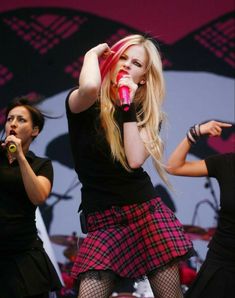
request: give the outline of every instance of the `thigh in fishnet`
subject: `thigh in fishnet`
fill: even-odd
[[[178,267],[178,265],[176,264],[163,270],[157,271],[149,275],[148,278],[155,298],[183,298],[183,294],[181,289],[179,272]]]
[[[82,277],[80,282],[78,298],[89,298],[87,297],[96,298],[109,298],[113,291],[115,283],[115,280],[108,273],[102,272],[102,276],[98,279],[97,278],[97,274],[94,274],[94,276],[91,275]]]

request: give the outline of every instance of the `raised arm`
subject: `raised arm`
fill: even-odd
[[[43,176],[37,176],[32,169],[24,155],[22,155],[18,160],[22,176],[25,189],[30,200],[34,205],[39,205],[44,203],[48,197],[50,193],[52,185],[49,179]]]
[[[50,193],[52,185],[49,179],[43,176],[38,176],[35,174],[27,160],[23,151],[21,138],[20,139],[13,135],[9,135],[5,140],[6,144],[11,141],[16,145],[16,152],[10,154],[12,158],[16,158],[18,161],[25,190],[27,194],[30,201],[35,205],[39,205],[45,202],[45,201],[48,197]]]
[[[98,45],[90,50],[85,54],[83,64],[80,75],[79,80],[79,89],[77,89],[70,94],[69,100],[69,104],[70,110],[74,113],[78,113],[85,110],[91,106],[97,99],[99,94],[101,83],[101,77],[99,65],[99,58],[102,56],[108,56],[111,52],[109,46],[105,43]]]
[[[179,144],[170,156],[167,163],[167,171],[169,174],[183,176],[204,176],[208,175],[207,167],[204,160],[192,161],[187,161],[187,155],[192,145],[196,138],[200,137],[200,135],[206,135],[216,137],[220,136],[223,128],[230,127],[232,124],[215,121],[213,120],[200,125],[199,127],[193,128],[195,129],[190,131],[193,133],[188,132],[187,137],[184,138]]]

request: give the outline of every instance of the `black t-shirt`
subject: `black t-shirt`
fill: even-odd
[[[223,246],[227,250],[232,251],[235,258],[235,153],[228,153],[226,154],[217,155],[209,157],[205,160],[208,171],[208,175],[217,179],[220,189],[220,207],[219,214],[218,227],[210,246],[211,247],[222,249]]]
[[[112,158],[109,146],[107,142],[103,131],[100,124],[99,115],[100,112],[98,103],[96,103],[86,110],[80,113],[75,114],[70,111],[68,103],[69,94],[66,99],[66,109],[68,121],[68,125],[71,147],[76,171],[79,179],[82,184],[82,203],[81,208],[87,213],[99,210],[104,210],[114,206],[121,206],[136,203],[140,203],[153,198],[157,196],[156,191],[148,175],[141,167],[128,172],[120,163]],[[117,108],[115,116],[120,128],[121,132],[123,127],[121,109]]]
[[[36,207],[29,199],[25,190],[18,162],[16,159],[12,164],[9,164],[5,151],[1,150],[0,153],[0,236],[1,242],[0,249],[0,253],[9,249],[25,249],[29,248],[37,236],[37,232],[35,220],[35,213]],[[28,161],[35,174],[47,177],[52,184],[53,181],[53,168],[50,160],[46,158],[42,158],[35,156],[33,152],[29,152],[25,155]]]

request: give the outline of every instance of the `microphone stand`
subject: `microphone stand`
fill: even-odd
[[[53,217],[53,207],[62,200],[72,199],[71,198],[73,197],[68,195],[69,193],[70,192],[80,184],[80,181],[77,181],[77,177],[75,177],[71,184],[65,192],[64,194],[54,193],[56,192],[51,192],[50,196],[48,197],[55,196],[56,198],[56,200],[51,204],[47,204],[47,202],[40,206],[40,210],[48,233],[49,235],[50,227]]]
[[[54,206],[56,204],[62,199],[67,200],[67,199],[71,199],[72,197],[67,194],[70,192],[80,184],[80,181],[77,181],[77,177],[76,176],[73,182],[72,180],[72,183],[65,192],[64,194],[60,194],[53,192],[51,192],[50,197],[53,196],[54,196],[58,199],[55,202],[50,205],[50,206]]]
[[[195,221],[198,211],[199,207],[203,204],[205,203],[207,204],[214,210],[216,214],[215,218],[217,219],[218,217],[218,210],[217,206],[213,206],[215,205],[208,200],[209,199],[205,199],[197,203],[195,208],[192,221],[192,225],[195,225]]]

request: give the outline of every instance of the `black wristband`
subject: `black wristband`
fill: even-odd
[[[199,137],[196,130],[195,126],[192,126],[190,129],[191,136],[192,136],[195,141],[196,141],[200,138]]]
[[[190,145],[194,145],[196,142],[191,135],[190,130],[189,130],[186,135],[188,141]]]
[[[137,122],[136,112],[134,103],[131,103],[129,107],[129,109],[125,109],[125,107],[122,107],[122,114],[123,122]]]

